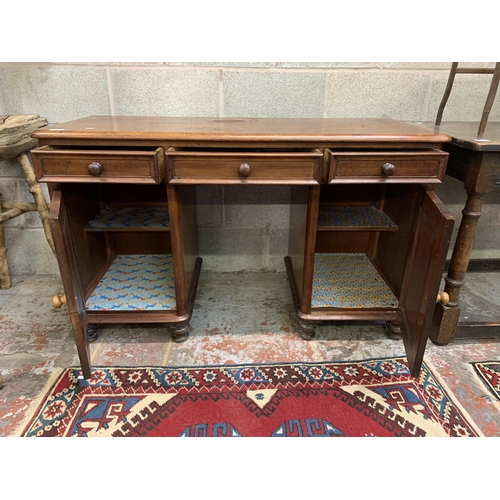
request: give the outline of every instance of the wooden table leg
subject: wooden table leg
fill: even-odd
[[[462,218],[453,251],[447,276],[445,279],[445,290],[449,295],[449,302],[446,306],[438,303],[435,310],[433,325],[430,333],[430,337],[433,342],[439,345],[446,345],[454,339],[460,316],[459,301],[460,291],[465,281],[465,277],[469,262],[478,220],[481,215],[482,202],[483,194],[468,192],[468,197],[465,207],[462,211]]]

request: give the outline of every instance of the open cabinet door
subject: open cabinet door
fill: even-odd
[[[70,225],[63,192],[63,187],[59,184],[54,187],[51,195],[50,218],[51,230],[53,237],[67,304],[68,310],[74,333],[78,353],[80,358],[83,375],[87,379],[91,377],[90,364],[90,354],[86,315],[84,294],[78,274],[78,264],[72,242]]]
[[[412,235],[409,245],[402,290],[400,299],[401,325],[401,331],[411,374],[416,378],[419,374],[430,329],[434,310],[454,223],[453,217],[446,210],[444,206],[434,192],[422,186],[421,202],[415,216]]]

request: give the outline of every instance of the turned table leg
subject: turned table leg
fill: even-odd
[[[465,207],[462,211],[463,214],[451,259],[447,276],[445,278],[445,291],[449,296],[449,301],[447,305],[437,304],[434,316],[433,325],[430,333],[430,337],[433,342],[439,345],[446,345],[454,339],[460,316],[459,301],[460,292],[465,280],[466,271],[468,267],[478,220],[481,215],[482,202],[483,194],[475,193],[468,191],[468,197]]]

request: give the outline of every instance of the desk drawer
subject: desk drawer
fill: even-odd
[[[204,151],[180,150],[172,148],[166,152],[167,176],[170,184],[209,184],[213,183],[226,184],[319,184],[320,176],[322,152],[318,150],[296,151]]]
[[[164,178],[165,174],[163,152],[162,148],[146,150],[142,149],[138,150],[60,149],[48,146],[44,146],[31,151],[35,172],[38,180],[42,182],[67,182],[90,183],[109,182],[120,183],[159,184]]]
[[[350,183],[354,181],[364,182],[397,183],[439,183],[444,179],[448,153],[438,150],[374,152],[341,152],[326,150],[329,156],[328,163],[327,183]]]

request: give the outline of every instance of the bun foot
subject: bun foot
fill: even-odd
[[[400,340],[402,339],[401,330],[399,323],[394,321],[387,321],[385,327],[386,325],[386,329],[385,331],[388,338],[394,340]]]
[[[93,325],[89,325],[88,328],[88,335],[89,343],[93,343],[94,342],[99,338],[99,334],[97,326]]]
[[[184,342],[188,339],[189,335],[189,323],[188,323],[184,325],[172,325],[171,328],[173,332],[173,341],[179,343]]]
[[[307,323],[299,322],[299,332],[302,339],[306,340],[310,340],[314,338],[315,336],[315,329],[317,328],[318,324],[319,323]]]

